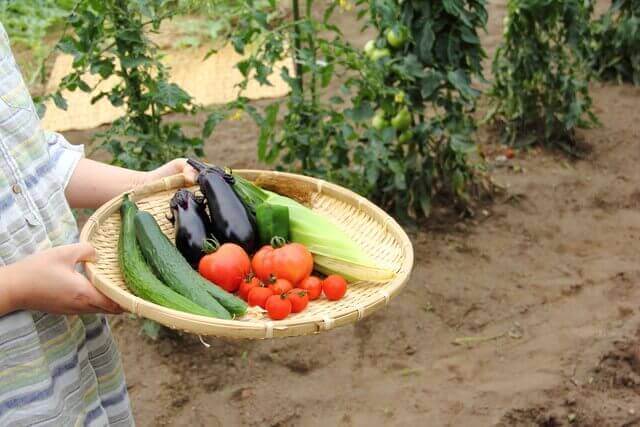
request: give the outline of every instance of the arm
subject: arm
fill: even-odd
[[[66,198],[72,208],[96,208],[121,193],[143,184],[168,176],[183,173],[189,183],[194,183],[196,172],[188,165],[184,159],[176,159],[155,170],[148,172],[135,171],[113,166],[87,159],[81,159],[73,172],[65,191]]]
[[[102,294],[90,283],[86,277],[75,269],[77,262],[94,259],[95,251],[88,243],[80,243],[71,245],[61,246],[36,253],[8,266],[0,267],[0,317],[17,310],[35,310],[57,314],[76,314],[102,312],[115,314],[123,312],[121,308]]]

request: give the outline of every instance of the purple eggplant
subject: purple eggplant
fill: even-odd
[[[200,260],[205,254],[205,242],[212,234],[212,229],[210,220],[206,211],[204,199],[185,189],[181,189],[176,192],[170,202],[170,206],[176,231],[175,238],[176,247],[193,268],[197,269]]]

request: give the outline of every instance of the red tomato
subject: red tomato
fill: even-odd
[[[322,289],[325,295],[328,299],[332,301],[341,299],[345,295],[347,287],[347,283],[345,279],[338,275],[331,275],[326,277],[322,283]]]
[[[255,287],[249,291],[248,296],[248,304],[251,306],[259,306],[265,308],[266,300],[272,296],[273,296],[273,291],[266,287]]]
[[[278,279],[273,283],[268,286],[271,289],[275,295],[284,294],[285,294],[292,289],[293,289],[293,286],[288,280],[284,279]]]
[[[261,280],[267,281],[274,277],[280,279],[285,279],[295,285],[303,280],[310,275],[313,268],[313,258],[311,254],[303,245],[296,243],[291,243],[275,248],[270,245],[263,246],[254,256],[252,262],[252,266],[255,273]]]
[[[292,312],[297,313],[303,311],[307,307],[309,300],[308,291],[301,289],[291,289],[287,294],[288,299],[291,301],[292,307]]]
[[[247,301],[249,291],[253,288],[261,285],[262,282],[256,277],[250,274],[241,282],[238,292],[238,296]]]
[[[200,261],[198,270],[202,276],[229,292],[235,292],[239,287],[244,278],[249,274],[251,267],[251,262],[246,252],[238,245],[231,243],[227,243],[222,245],[214,252],[204,256]]]
[[[322,283],[321,279],[315,276],[310,276],[302,281],[297,287],[307,291],[309,300],[313,300],[317,299],[320,295],[322,291]]]
[[[270,318],[274,320],[281,320],[287,317],[291,313],[292,309],[292,305],[288,298],[284,295],[272,295],[267,299],[265,307],[267,311]]]

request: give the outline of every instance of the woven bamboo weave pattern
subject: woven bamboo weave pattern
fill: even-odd
[[[354,282],[349,284],[348,292],[342,300],[331,302],[321,298],[310,303],[306,310],[281,321],[273,321],[254,314],[235,320],[220,320],[167,309],[136,297],[128,291],[120,271],[117,250],[120,227],[119,209],[121,197],[108,202],[93,215],[82,230],[81,239],[92,243],[97,250],[98,260],[94,263],[86,263],[87,274],[95,286],[126,309],[138,315],[152,319],[169,327],[201,335],[210,335],[237,338],[266,338],[292,336],[315,333],[356,321],[385,306],[407,282],[413,263],[413,250],[410,241],[400,226],[388,215],[367,200],[341,187],[311,178],[297,175],[262,171],[234,171],[250,179],[255,179],[261,174],[277,174],[312,189],[313,193],[309,207],[336,223],[368,253],[380,266],[396,272],[395,279],[385,283]],[[140,209],[150,212],[158,222],[162,230],[173,240],[175,231],[167,217],[169,213],[168,202],[178,188],[184,185],[184,178],[176,176],[133,190],[129,195],[138,205]]]

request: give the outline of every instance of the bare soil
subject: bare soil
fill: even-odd
[[[427,224],[409,229],[416,253],[415,269],[407,289],[387,308],[353,325],[315,336],[257,342],[210,339],[211,348],[205,348],[194,336],[170,337],[154,341],[140,335],[138,322],[123,316],[112,319],[112,326],[121,350],[136,419],[140,426],[170,425],[175,426],[375,426],[379,425],[488,426],[640,426],[640,88],[596,83],[591,90],[602,127],[581,132],[581,136],[592,149],[586,158],[575,162],[560,154],[538,149],[519,153],[507,163],[492,162],[495,180],[508,188],[506,194],[466,221],[438,213]],[[257,130],[247,121],[227,123],[205,147],[210,160],[236,167],[257,167],[255,144]],[[499,41],[505,1],[490,1],[490,26],[483,42],[491,54]],[[367,37],[359,34],[350,14],[343,14],[338,23],[356,43],[364,44]],[[493,159],[503,151],[489,131],[479,132],[483,150]],[[79,143],[88,133],[72,132],[67,136]]]

